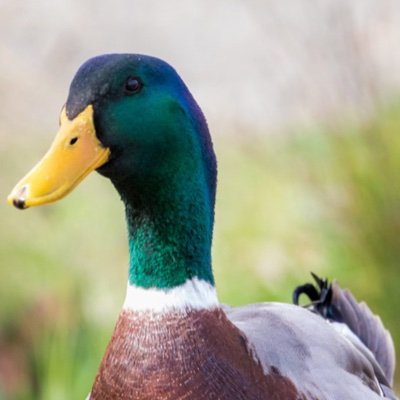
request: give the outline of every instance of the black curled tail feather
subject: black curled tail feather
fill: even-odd
[[[364,302],[358,303],[350,291],[346,289],[342,289],[335,280],[331,285],[326,279],[322,279],[312,274],[318,286],[318,288],[309,283],[296,288],[293,294],[293,302],[299,305],[299,298],[302,294],[306,294],[311,300],[311,304],[307,306],[310,310],[319,314],[326,319],[332,321],[346,324],[349,328],[371,352],[375,358],[383,372],[388,383],[392,386],[395,364],[395,354],[393,341],[391,335],[385,328],[380,318],[372,313],[368,307]]]

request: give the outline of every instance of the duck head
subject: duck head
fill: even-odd
[[[215,191],[215,159],[209,134],[203,114],[180,77],[172,67],[160,59],[142,55],[112,54],[92,58],[82,65],[72,81],[67,101],[61,112],[59,131],[49,151],[32,171],[18,183],[7,200],[20,209],[55,202],[65,196],[92,171],[96,170],[112,180],[114,184],[140,187],[144,183],[166,173],[172,174],[174,168],[193,168],[196,160],[199,168],[204,166],[210,192]]]

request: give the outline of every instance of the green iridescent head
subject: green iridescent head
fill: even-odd
[[[184,83],[173,68],[161,60],[149,56],[125,54],[111,54],[92,58],[82,65],[72,81],[68,98],[62,113],[60,131],[47,156],[17,185],[8,200],[21,209],[58,200],[75,187],[93,169],[110,179],[120,194],[125,205],[129,236],[130,262],[129,281],[137,286],[166,288],[178,285],[193,277],[213,283],[210,252],[212,235],[216,179],[216,162],[208,129],[203,114]]]

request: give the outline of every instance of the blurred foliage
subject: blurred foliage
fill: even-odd
[[[398,285],[400,252],[400,108],[395,105],[361,126],[338,126],[280,135],[215,138],[219,162],[219,180],[213,262],[221,301],[236,305],[267,300],[290,301],[292,288],[309,279],[309,271],[338,280],[380,315],[400,350],[400,321],[397,314],[400,304]],[[58,204],[21,212],[1,204],[0,259],[0,399],[14,400],[37,399],[43,400],[84,398],[89,391],[124,297],[126,277],[127,254],[123,211],[117,195],[107,181],[94,174],[67,198]],[[0,194],[4,198],[13,185],[48,146],[30,136],[11,137],[0,148],[2,164]]]

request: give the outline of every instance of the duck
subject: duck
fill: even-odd
[[[20,209],[52,203],[66,196],[93,170],[109,179],[119,194],[125,210],[128,240],[129,264],[126,297],[88,398],[92,400],[124,399],[135,400],[208,400],[212,399],[231,400],[368,400],[397,397],[392,389],[395,357],[391,335],[364,303],[358,303],[349,291],[316,277],[316,286],[309,283],[298,287],[293,294],[295,304],[263,303],[232,307],[220,303],[216,293],[211,256],[217,177],[217,163],[206,119],[187,86],[173,67],[159,58],[135,54],[106,54],[89,59],[78,70],[71,83],[67,100],[61,112],[59,130],[49,150],[38,164],[16,184],[7,201]],[[299,296],[309,296],[311,303],[306,307],[298,305]]]

